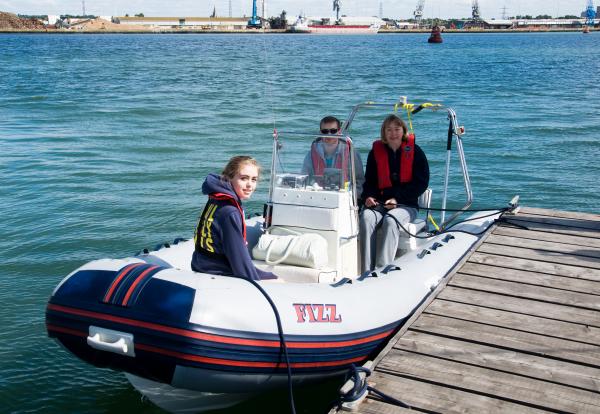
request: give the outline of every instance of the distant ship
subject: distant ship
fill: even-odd
[[[307,19],[303,16],[299,16],[295,23],[291,26],[290,31],[297,33],[331,34],[376,34],[378,31],[380,26],[376,24],[366,25],[351,25],[335,23],[337,24],[309,24]]]

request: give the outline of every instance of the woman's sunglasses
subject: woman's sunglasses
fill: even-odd
[[[319,131],[323,134],[338,134],[336,133],[340,130],[336,128],[332,128],[330,129],[322,129]]]

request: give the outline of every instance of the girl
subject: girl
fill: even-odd
[[[195,249],[192,259],[192,270],[199,272],[221,275],[231,275],[244,277],[255,280],[277,278],[274,274],[257,269],[252,262],[247,248],[245,223],[242,202],[250,198],[256,187],[260,170],[260,166],[256,160],[248,156],[234,156],[229,161],[220,175],[210,173],[203,184],[202,193],[208,195],[209,199],[199,220],[195,234]]]

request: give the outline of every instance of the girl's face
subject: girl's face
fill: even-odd
[[[252,194],[257,186],[258,176],[258,169],[255,165],[249,164],[243,164],[239,170],[231,181],[231,184],[234,190],[237,195],[242,201],[249,199]]]

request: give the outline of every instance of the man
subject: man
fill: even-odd
[[[320,123],[320,130],[321,136],[312,143],[311,149],[305,157],[302,168],[302,173],[313,177],[324,177],[326,169],[335,169],[340,170],[343,175],[343,181],[347,182],[351,181],[350,176],[351,167],[349,158],[350,150],[348,143],[344,140],[340,139],[341,131],[341,123],[336,117],[330,116],[325,116]],[[364,180],[364,172],[362,162],[356,150],[354,153],[354,162],[357,190],[357,194],[361,194]]]

